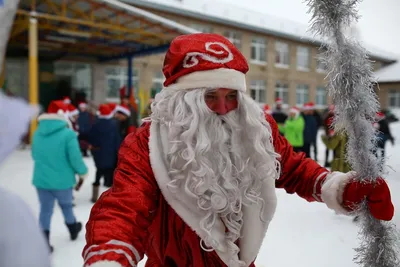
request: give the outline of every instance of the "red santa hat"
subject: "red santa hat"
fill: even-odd
[[[279,105],[277,104],[283,104],[283,100],[280,98],[276,98],[275,103],[275,104]]]
[[[119,104],[121,105],[117,105],[115,109],[115,112],[120,112],[129,117],[131,114],[130,110],[128,106],[124,104]]]
[[[72,117],[78,115],[79,115],[79,111],[74,105],[70,104],[68,106],[69,116]]]
[[[98,118],[109,119],[111,119],[112,118],[114,114],[113,110],[110,105],[106,104],[102,104],[99,106],[98,113],[97,111]]]
[[[264,113],[267,114],[272,114],[272,111],[269,105],[267,104],[265,104],[263,108]]]
[[[66,104],[71,104],[71,100],[68,96],[64,96],[66,97],[63,97],[63,102]]]
[[[303,110],[314,110],[315,106],[313,102],[307,102],[309,103],[305,103],[303,107]]]
[[[249,69],[246,59],[241,53],[229,40],[219,34],[200,33],[183,35],[178,37],[173,40],[167,53],[164,61],[163,72],[166,79],[163,86],[167,89],[178,90],[202,88],[226,88],[246,92],[246,82],[245,75]]]
[[[51,101],[48,107],[47,113],[51,114],[55,114],[64,115],[68,114],[68,106],[61,100]]]
[[[80,102],[78,105],[79,108],[86,108],[87,107],[87,103],[83,102]]]
[[[116,103],[108,103],[107,105],[109,106],[113,113],[117,112],[116,111],[117,105]]]
[[[377,120],[380,120],[385,119],[385,114],[382,112],[377,112],[376,115]]]
[[[296,107],[292,107],[291,109],[290,107],[289,113],[295,113],[295,114],[297,117],[300,113],[300,109]]]

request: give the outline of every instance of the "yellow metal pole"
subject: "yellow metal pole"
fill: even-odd
[[[38,105],[38,47],[38,30],[37,19],[31,17],[29,24],[29,103],[33,105]],[[37,125],[37,120],[32,120],[30,128],[30,139],[32,143],[33,134],[36,129]]]

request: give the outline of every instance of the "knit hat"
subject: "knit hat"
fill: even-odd
[[[51,101],[48,107],[47,113],[52,114],[67,115],[68,113],[68,105],[66,104],[61,100]]]
[[[130,110],[128,106],[124,104],[119,104],[121,105],[117,105],[115,109],[115,112],[120,112],[129,117],[131,114]]]
[[[98,113],[97,111],[98,118],[108,119],[112,118],[114,114],[113,109],[109,106],[111,105],[106,104],[102,104],[99,106]]]
[[[219,34],[199,33],[186,35],[178,36],[172,42],[164,60],[163,72],[166,79],[164,83],[165,89],[180,90],[202,88],[226,88],[246,92],[246,82],[245,75],[249,68],[246,59],[241,53],[229,40]]]

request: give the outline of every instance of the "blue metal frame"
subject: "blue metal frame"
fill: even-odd
[[[131,57],[137,57],[150,55],[158,53],[166,52],[169,49],[170,43],[162,45],[153,47],[147,47],[143,49],[135,51],[123,53],[122,54],[108,57],[100,57],[98,58],[99,62],[106,62],[116,60],[125,59]]]

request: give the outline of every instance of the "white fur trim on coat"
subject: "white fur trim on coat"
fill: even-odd
[[[348,215],[349,213],[342,205],[343,201],[343,197],[344,189],[347,184],[354,176],[355,172],[342,173],[340,172],[332,172],[326,176],[325,182],[322,186],[321,191],[321,197],[324,203],[331,209],[338,213]]]
[[[243,226],[241,232],[242,237],[239,241],[240,252],[236,259],[232,259],[229,252],[225,237],[225,226],[221,220],[216,221],[214,227],[211,231],[212,237],[219,243],[219,247],[214,249],[223,262],[229,266],[230,260],[238,260],[238,258],[246,263],[246,267],[250,265],[255,259],[259,251],[271,220],[275,212],[277,204],[277,200],[275,188],[275,180],[266,178],[264,181],[260,196],[264,201],[263,205],[254,204],[251,206],[243,206]],[[160,124],[152,121],[150,128],[149,148],[150,152],[150,161],[155,178],[160,189],[166,201],[182,219],[201,239],[205,239],[207,235],[200,227],[200,222],[203,218],[205,214],[203,210],[199,209],[196,200],[190,197],[182,189],[177,192],[171,192],[167,185],[171,181],[165,164],[166,160],[166,152],[168,149],[168,135],[166,126]],[[264,209],[263,220],[260,218],[262,206]]]
[[[121,264],[115,261],[98,261],[100,262],[96,262],[90,265],[84,266],[87,267],[124,267]]]
[[[198,71],[188,74],[177,79],[176,83],[169,85],[164,89],[176,90],[180,90],[202,88],[224,88],[236,90],[246,92],[246,81],[245,74],[239,71],[232,69],[220,68],[218,69],[209,70],[203,71]]]

